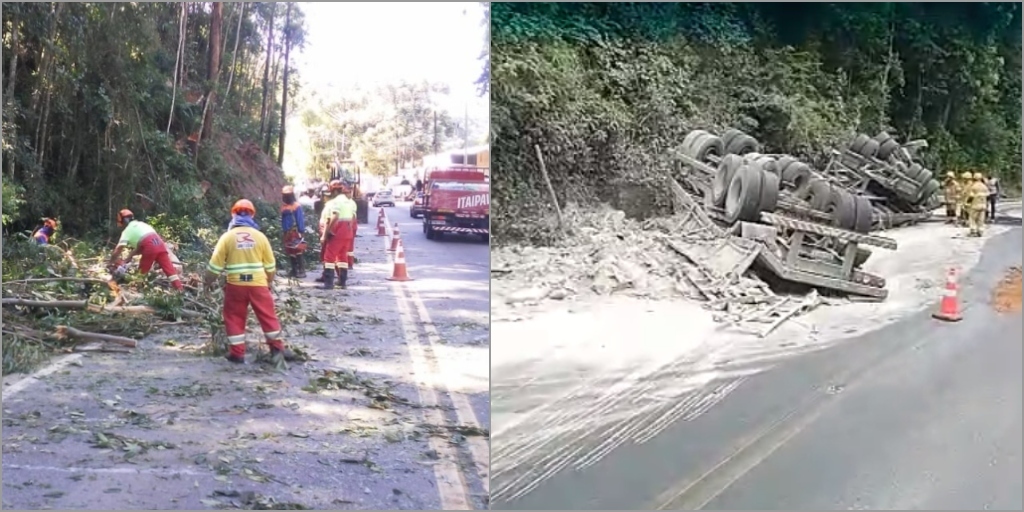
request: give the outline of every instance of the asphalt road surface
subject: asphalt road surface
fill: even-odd
[[[750,378],[707,413],[689,422],[679,422],[645,444],[623,446],[593,466],[577,471],[562,471],[519,500],[491,503],[494,509],[616,510],[687,509],[728,510],[1022,510],[1022,313],[997,313],[988,305],[991,292],[1010,266],[1021,266],[1022,230],[1018,227],[987,242],[980,263],[959,282],[965,319],[958,323],[939,323],[928,310],[830,349],[799,357]]]
[[[468,372],[459,376],[473,382],[478,390],[469,394],[473,408],[481,422],[489,429],[490,408],[489,385],[489,278],[489,244],[476,237],[447,235],[437,240],[427,240],[422,229],[422,219],[411,218],[409,214],[409,202],[400,202],[395,208],[384,208],[391,223],[398,223],[405,250],[409,275],[415,280],[403,285],[408,289],[417,292],[434,322],[462,326],[484,328],[473,341],[481,350],[473,350],[474,363],[466,366]],[[377,210],[370,210],[371,225],[375,226]]]
[[[312,354],[313,360],[281,369],[252,361],[261,339],[257,325],[248,329],[250,363],[241,367],[201,353],[206,329],[186,324],[165,325],[130,354],[73,354],[59,357],[32,377],[3,378],[3,509],[117,509],[126,510],[246,508],[369,509],[486,509],[489,475],[488,247],[484,242],[426,241],[402,205],[385,209],[402,228],[411,282],[391,282],[393,267],[382,237],[375,236],[376,209],[369,225],[361,225],[355,249],[359,261],[350,276],[348,290],[317,290],[314,269],[304,281],[279,282],[276,302],[288,344]]]

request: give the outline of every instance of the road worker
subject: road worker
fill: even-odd
[[[971,194],[970,190],[973,183],[973,173],[965,170],[961,175],[958,185],[959,185],[960,194],[958,194],[958,206],[959,210],[958,221],[959,226],[968,226],[969,205]]]
[[[56,220],[51,218],[43,218],[43,225],[33,233],[32,237],[38,245],[48,245],[54,236],[56,232],[58,224]]]
[[[993,175],[988,178],[986,184],[989,190],[987,198],[988,205],[987,220],[990,223],[994,222],[996,218],[996,209],[999,197],[1002,196],[1001,184],[999,178]]]
[[[324,232],[324,221],[325,219],[324,208],[328,200],[329,190],[329,184],[324,184],[317,189],[317,199],[314,208],[315,215],[319,219],[317,235],[322,239]],[[321,243],[320,250],[320,261],[323,262],[325,246]],[[323,269],[321,276],[316,279],[317,282],[324,282],[326,269]]]
[[[305,222],[303,208],[298,201],[293,186],[285,186],[282,190],[282,205],[280,210],[284,250],[289,259],[290,267],[289,277],[302,279],[305,275],[303,255],[307,247],[303,234],[305,230]]]
[[[972,182],[968,190],[968,202],[969,209],[968,216],[969,236],[982,236],[983,232],[988,196],[988,187],[981,172],[972,174]]]
[[[354,203],[344,196],[342,182],[335,180],[330,183],[330,193],[333,197],[325,204],[322,222],[323,227],[321,238],[321,243],[324,247],[324,290],[334,289],[336,278],[338,287],[345,289],[347,285],[347,280],[349,268],[348,256],[352,251],[353,239],[352,224],[355,217]]]
[[[356,263],[356,260],[354,252],[354,243],[358,230],[358,221],[357,212],[358,206],[356,202],[353,198],[353,188],[348,185],[344,185],[342,189],[342,196],[348,203],[353,213],[351,221],[352,229],[352,242],[349,247],[346,257],[349,271],[353,270]]]
[[[229,346],[228,361],[240,364],[245,363],[245,333],[249,307],[253,309],[274,360],[294,360],[294,354],[284,346],[280,325],[271,291],[276,273],[276,261],[269,241],[254,220],[255,207],[249,200],[239,199],[231,209],[232,219],[228,231],[221,236],[208,263],[204,284],[205,291],[213,289],[220,275],[227,273],[222,314]]]
[[[117,220],[118,224],[123,230],[119,241],[112,254],[107,266],[113,272],[122,266],[125,262],[130,261],[137,255],[141,255],[139,270],[142,275],[148,274],[154,263],[158,264],[170,281],[175,290],[182,291],[183,285],[171,257],[167,246],[164,241],[152,226],[135,219],[132,210],[123,209],[118,212]],[[126,260],[120,259],[124,248],[132,249]]]
[[[954,223],[960,218],[959,207],[960,188],[955,171],[950,171],[946,173],[944,183],[943,182],[947,223]]]

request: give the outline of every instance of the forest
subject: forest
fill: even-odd
[[[281,122],[299,90],[300,79],[290,56],[305,45],[304,14],[296,3],[3,3],[3,197],[5,232],[18,232],[35,227],[42,216],[59,218],[63,232],[106,237],[116,228],[111,219],[119,208],[131,208],[141,215],[161,213],[204,223],[208,212],[225,208],[236,192],[227,157],[242,145],[264,175],[255,178],[283,185],[279,169],[286,135]]]
[[[495,3],[492,8],[491,130],[495,163],[493,235],[497,244],[521,241],[543,244],[554,241],[550,206],[534,146],[539,144],[559,201],[585,204],[604,201],[616,180],[652,180],[671,172],[671,154],[690,130],[735,127],[754,135],[771,151],[798,155],[812,162],[821,162],[832,148],[848,142],[856,133],[886,130],[903,139],[927,139],[926,163],[935,170],[977,170],[998,175],[1014,191],[1021,180],[1021,4],[1013,3]]]

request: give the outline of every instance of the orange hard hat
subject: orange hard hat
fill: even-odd
[[[248,212],[250,216],[254,216],[256,212],[255,208],[252,202],[246,199],[239,199],[233,206],[231,210],[232,215],[238,214],[244,212]]]
[[[282,188],[282,194],[294,194],[294,187],[290,185],[287,185]]]
[[[132,211],[128,209],[123,209],[118,212],[117,220],[118,224],[122,226],[134,219],[134,215]]]

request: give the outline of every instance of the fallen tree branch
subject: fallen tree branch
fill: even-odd
[[[79,301],[65,300],[42,301],[38,300],[33,300],[18,298],[3,298],[0,302],[1,306],[18,306],[33,307],[54,308],[77,309],[83,309],[87,307],[87,301],[83,300]]]
[[[6,281],[2,283],[3,285],[14,284],[40,283],[49,282],[72,282],[89,283],[104,284],[108,281],[97,278],[87,278],[65,277],[60,277],[56,278],[36,278],[16,280]]]
[[[136,340],[126,337],[82,331],[69,326],[58,326],[55,333],[55,337],[59,339],[68,339],[70,338],[82,341],[107,342],[112,343],[131,348],[136,348],[137,344]]]
[[[160,315],[162,313],[151,307],[143,305],[127,306],[119,306],[121,305],[111,306],[89,305],[89,311],[97,313],[110,313],[133,314],[147,314]],[[189,310],[181,310],[180,313],[183,318],[200,318],[204,316],[201,313]]]

